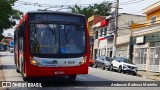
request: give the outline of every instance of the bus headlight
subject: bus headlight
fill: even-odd
[[[86,63],[86,57],[84,57],[81,61],[80,63],[81,65]]]
[[[39,66],[44,66],[38,62],[33,58],[30,58],[30,62],[32,65]]]
[[[36,62],[33,58],[31,61],[31,64],[36,65]]]
[[[81,62],[81,64],[84,64],[86,61],[84,58]]]

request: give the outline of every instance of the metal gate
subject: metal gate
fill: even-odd
[[[138,68],[138,70],[146,70],[146,66],[147,54],[148,49],[146,48],[137,48],[135,49],[134,58],[134,62]]]
[[[150,56],[149,67],[149,71],[155,72],[159,72],[160,70],[159,71],[160,59],[160,47],[153,47],[151,48],[150,49]]]

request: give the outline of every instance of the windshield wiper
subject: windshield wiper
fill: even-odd
[[[51,32],[52,34],[56,34],[55,32],[55,28],[54,30],[53,28],[48,25],[50,24],[48,24],[44,21],[42,21],[43,24],[47,26],[47,27]]]
[[[48,30],[54,35],[55,35],[56,38],[56,33],[55,28],[50,27],[48,23],[45,22],[47,21],[42,21],[43,24],[47,26]],[[56,40],[55,38],[55,42],[56,44]]]

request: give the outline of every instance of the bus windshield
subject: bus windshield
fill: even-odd
[[[42,24],[36,23],[31,23],[30,26],[30,34],[29,32],[30,40],[30,49],[31,53],[40,54],[73,54],[84,53],[86,52],[85,41],[86,36],[85,31],[85,27],[84,25],[70,24],[65,24],[49,23],[51,24],[45,23],[40,23]]]

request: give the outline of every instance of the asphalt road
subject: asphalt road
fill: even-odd
[[[147,81],[151,81],[151,80],[136,76],[124,74],[116,72],[106,71],[108,70],[102,70],[99,68],[94,68],[90,67],[89,70],[89,74],[87,75],[78,75],[75,81],[69,81],[67,77],[57,77],[44,79],[44,80],[37,83],[43,84],[42,85],[43,87],[38,88],[34,88],[24,87],[26,88],[14,87],[8,88],[7,89],[12,90],[18,90],[16,89],[23,90],[39,90],[43,89],[48,90],[52,89],[53,90],[76,90],[74,89],[83,90],[107,90],[105,89],[114,90],[129,90],[127,89],[134,90],[156,90],[160,89],[160,87],[120,87],[122,86],[116,87],[111,87],[111,84],[121,83],[125,85],[125,83],[129,84],[127,83],[129,82],[119,82],[122,81],[128,81],[132,83],[136,83],[138,82],[132,82],[135,81],[139,81],[138,83],[139,83],[142,84],[141,82]],[[0,80],[3,81],[22,81],[22,83],[33,83],[31,82],[24,82],[22,78],[21,74],[16,72],[16,68],[14,62],[13,53],[5,52],[0,52],[0,57],[1,73],[0,71],[1,78]],[[7,88],[1,88],[0,89],[5,89]]]

